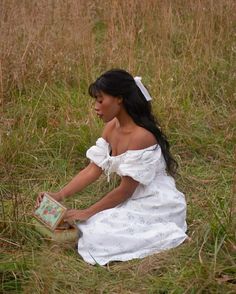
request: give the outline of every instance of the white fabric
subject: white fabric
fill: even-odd
[[[152,100],[152,98],[149,93],[148,91],[141,81],[142,79],[141,77],[137,76],[135,77],[134,78],[136,84],[139,88],[146,99],[148,101]]]
[[[156,145],[140,150],[129,150],[122,154],[117,156],[110,156],[111,149],[110,146],[103,138],[99,138],[94,146],[89,149],[86,154],[89,159],[104,170],[109,180],[110,174],[114,172],[121,176],[129,176],[140,183],[133,194],[129,199],[117,206],[100,212],[78,225],[82,235],[78,243],[78,251],[85,261],[92,264],[97,264],[104,265],[111,261],[124,261],[136,258],[141,258],[151,254],[175,247],[182,243],[186,238],[186,204],[184,195],[176,189],[175,182],[173,178],[167,175],[165,169],[166,165],[160,147]]]

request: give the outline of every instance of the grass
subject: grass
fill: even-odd
[[[23,1],[10,0],[0,3],[0,225],[0,293],[7,293],[187,293],[235,293],[236,275],[235,223],[236,186],[235,169],[236,149],[235,82],[234,1],[112,1]],[[192,241],[174,249],[139,260],[111,264],[107,267],[91,266],[82,261],[73,248],[47,242],[33,229],[31,213],[37,193],[44,190],[57,191],[79,170],[88,163],[84,153],[101,134],[102,124],[94,117],[92,100],[87,96],[87,86],[97,75],[112,67],[122,67],[143,78],[153,96],[153,108],[170,140],[173,153],[179,163],[178,187],[185,193],[188,204],[188,233]],[[114,186],[116,182],[108,184],[103,176],[99,181],[71,199],[66,200],[67,207],[85,207],[91,204]]]

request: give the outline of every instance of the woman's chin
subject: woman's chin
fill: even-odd
[[[113,120],[115,118],[107,118],[103,117],[101,118],[105,124],[106,123],[107,123]]]

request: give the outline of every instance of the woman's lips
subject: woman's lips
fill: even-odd
[[[97,115],[100,119],[101,118],[104,116],[100,113],[97,113]]]

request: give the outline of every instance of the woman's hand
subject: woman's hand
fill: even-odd
[[[92,216],[90,212],[86,209],[82,210],[70,209],[69,211],[68,209],[64,217],[64,221],[65,221],[69,222],[78,220],[79,221],[85,221],[90,217]]]
[[[37,199],[36,200],[35,208],[37,209],[40,205],[40,203],[41,203],[45,193],[52,197],[53,198],[57,201],[60,201],[58,202],[62,201],[63,198],[61,194],[59,193],[61,192],[56,193],[48,192],[40,192],[38,195]]]

